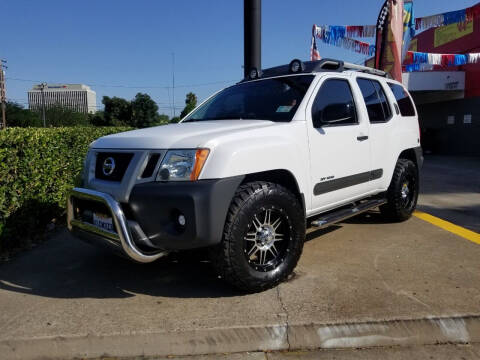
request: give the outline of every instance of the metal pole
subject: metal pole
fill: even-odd
[[[261,71],[261,0],[244,0],[244,74],[246,78],[253,67]]]
[[[175,53],[172,53],[172,88],[173,106],[173,115],[174,119],[176,117],[175,104]]]
[[[42,113],[43,127],[46,127],[46,120],[45,103],[45,99],[44,90],[47,85],[46,83],[41,83],[43,84],[40,84],[41,95],[42,99]]]
[[[1,105],[2,113],[2,128],[5,129],[6,129],[6,106],[5,101],[2,101]]]
[[[0,60],[0,96],[1,106],[2,120],[2,124],[1,128],[6,130],[6,101],[5,80],[5,74],[3,68],[3,64],[4,60]]]

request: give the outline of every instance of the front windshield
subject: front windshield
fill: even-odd
[[[182,121],[187,122],[211,120],[225,120],[248,119],[270,120],[276,122],[286,122],[291,121],[308,89],[314,77],[313,75],[298,75],[296,76],[288,76],[241,83],[225,89],[214,96],[198,108],[191,114]]]

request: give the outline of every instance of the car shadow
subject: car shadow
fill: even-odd
[[[350,224],[388,224],[393,222],[386,219],[385,219],[379,210],[372,210],[357,215],[344,221],[343,222],[343,223]]]
[[[0,266],[0,291],[10,291],[51,298],[95,298],[99,299],[131,297],[140,294],[155,296],[186,298],[212,298],[238,296],[243,294],[216,276],[207,258],[205,251],[200,251],[172,254],[151,264],[137,264],[99,248],[91,246],[73,238],[66,230],[62,230],[58,235],[32,250],[19,256],[11,261]]]
[[[316,239],[322,236],[340,229],[343,227],[340,225],[332,225],[326,228],[320,229],[318,229],[310,228],[306,235],[305,243]]]
[[[52,298],[94,298],[99,299],[126,298],[141,294],[152,296],[186,298],[213,298],[239,296],[244,294],[217,277],[209,260],[205,250],[174,253],[149,264],[138,264],[117,256],[105,250],[83,243],[73,237],[63,228],[58,234],[46,242],[0,266],[0,291],[7,291]],[[344,223],[385,223],[379,213],[369,212],[344,221]],[[306,236],[306,242],[311,241],[342,228],[341,224],[322,229],[309,229]]]

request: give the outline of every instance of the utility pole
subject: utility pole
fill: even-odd
[[[44,90],[47,86],[47,84],[46,83],[42,83],[38,86],[40,86],[42,101],[42,113],[43,127],[46,127],[46,120],[45,103],[45,99]]]
[[[172,53],[172,88],[173,106],[173,115],[174,119],[176,117],[175,106],[175,53]]]
[[[244,0],[244,74],[246,78],[254,67],[257,71],[261,71],[261,0]]]
[[[6,60],[0,60],[0,100],[1,104],[2,120],[1,129],[6,129],[6,91],[5,80],[4,65],[6,62]]]

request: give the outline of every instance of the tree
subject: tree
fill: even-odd
[[[100,127],[101,126],[108,126],[105,119],[104,112],[105,111],[96,111],[98,112],[88,114],[89,122],[91,125]]]
[[[140,128],[150,127],[156,124],[159,119],[158,110],[158,106],[151,98],[148,94],[138,93],[137,94],[131,103],[133,123],[133,126]]]
[[[170,120],[168,115],[163,114],[159,114],[158,116],[157,114],[157,120],[155,124],[155,126],[168,124]]]
[[[195,94],[191,92],[186,95],[185,105],[186,104],[185,108],[182,110],[181,115],[180,117],[183,118],[194,109],[197,105],[197,98]]]
[[[46,123],[47,127],[75,126],[85,126],[89,124],[88,118],[88,114],[83,113],[75,111],[67,107],[56,105],[46,108]]]
[[[104,105],[104,115],[103,126],[134,126],[132,119],[132,106],[131,102],[119,97],[113,97],[103,96],[102,102]]]
[[[6,112],[7,126],[12,127],[37,127],[42,126],[41,118],[37,112],[34,112],[27,109],[24,109],[22,105],[12,102],[6,102]]]

